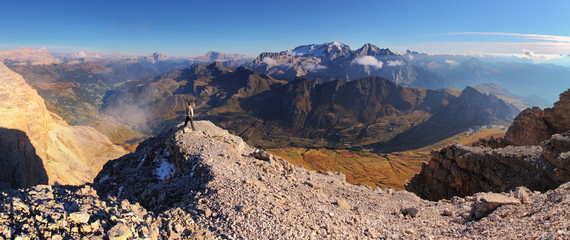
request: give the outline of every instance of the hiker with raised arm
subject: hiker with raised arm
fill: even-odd
[[[193,104],[193,102],[191,101],[187,103],[189,104],[188,105],[186,109],[186,118],[184,126],[185,129],[187,125],[190,120],[190,122],[191,126],[193,131],[195,131],[195,128],[193,120],[193,115],[194,115],[192,106]]]

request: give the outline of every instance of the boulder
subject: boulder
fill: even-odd
[[[520,204],[521,202],[520,200],[513,197],[509,197],[501,194],[495,193],[479,193],[475,195],[476,199],[472,207],[472,213],[475,218],[479,219],[485,216],[489,213],[494,210],[498,207],[502,205],[511,204]]]

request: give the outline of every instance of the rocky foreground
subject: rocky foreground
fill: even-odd
[[[329,172],[320,173],[293,166],[281,159],[249,146],[239,138],[206,121],[197,121],[197,131],[175,130],[143,142],[136,152],[107,163],[96,179],[93,188],[87,185],[77,187],[61,186],[37,186],[29,189],[4,192],[0,200],[0,236],[5,239],[21,237],[25,239],[47,238],[56,239],[79,239],[84,237],[94,239],[175,239],[179,238],[266,239],[431,239],[549,238],[570,239],[570,182],[544,193],[534,192],[522,186],[505,193],[480,193],[464,198],[454,197],[449,200],[432,201],[422,200],[411,192],[386,189],[372,189],[363,185],[347,184],[343,175]]]

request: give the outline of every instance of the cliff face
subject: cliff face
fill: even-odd
[[[455,145],[432,152],[431,161],[423,165],[420,173],[410,180],[406,187],[407,191],[411,191],[423,198],[432,200],[449,199],[455,196],[468,196],[480,192],[504,192],[514,189],[519,186],[524,186],[532,190],[544,191],[555,188],[570,178],[570,163],[567,159],[570,148],[566,148],[570,143],[570,135],[566,135],[555,135],[546,143],[544,148],[537,146],[530,147],[518,146],[511,146],[495,149]]]
[[[45,106],[44,101],[24,80],[21,76],[12,71],[4,65],[0,63],[0,131],[5,134],[0,135],[1,150],[0,155],[0,163],[7,168],[1,168],[0,181],[12,187],[28,187],[40,183],[79,184],[91,181],[106,161],[120,156],[125,153],[123,149],[114,145],[104,136],[92,128],[70,126],[58,116],[48,111]]]
[[[515,118],[512,125],[507,132],[505,136],[505,142],[510,145],[516,145],[520,146],[527,145],[540,145],[545,140],[549,139],[551,135],[558,133],[564,133],[570,131],[570,89],[561,94],[560,95],[560,100],[554,104],[554,108],[547,108],[543,110],[537,107],[525,110]]]
[[[484,142],[480,145],[493,145],[499,148],[470,147],[455,145],[432,152],[432,156],[430,162],[422,166],[422,170],[406,185],[406,189],[414,192],[423,198],[434,200],[456,196],[465,196],[484,191],[498,192],[512,190],[519,186],[525,186],[532,190],[544,191],[555,188],[561,184],[570,180],[570,117],[570,90],[560,94],[560,101],[554,104],[554,108],[548,108],[543,111],[538,108],[527,109],[519,114],[507,131],[504,142],[499,141],[494,144]]]

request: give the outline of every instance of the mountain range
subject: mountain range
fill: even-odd
[[[87,61],[59,64],[0,64],[0,239],[88,239],[231,238],[415,239],[512,238],[565,239],[569,237],[570,151],[570,90],[563,92],[553,108],[525,110],[513,118],[527,102],[497,85],[487,84],[455,90],[449,88],[433,89],[402,85],[427,84],[426,78],[388,78],[380,76],[366,76],[353,79],[327,79],[305,74],[288,79],[244,66],[233,68],[221,63],[195,64],[173,61],[158,53],[146,59]],[[405,186],[410,192],[348,184],[343,174],[324,170],[317,172],[298,167],[277,156],[252,146],[292,146],[328,148],[324,151],[313,151],[316,159],[327,158],[326,151],[354,162],[374,176],[388,167],[396,174],[422,161],[407,161],[401,153],[385,154],[382,164],[369,164],[385,152],[418,148],[467,130],[475,131],[482,126],[511,124],[504,138],[480,140],[472,148],[458,144],[433,151],[429,162],[421,164],[421,171]],[[323,58],[341,68],[344,60],[369,69],[384,67],[392,60],[376,58],[397,54],[370,46],[354,52],[336,41],[330,44],[304,46],[292,53],[301,55],[300,60],[310,62]],[[71,126],[49,108],[60,110],[69,118],[94,124],[118,137],[126,132],[118,129],[129,127],[129,131],[153,135],[128,154],[96,129],[86,126]],[[187,101],[196,102],[196,131],[181,126]],[[359,160],[350,158],[349,150],[363,152]],[[297,57],[287,54],[282,55],[294,62]],[[274,63],[264,57],[265,65]],[[9,68],[26,73],[21,75]]]
[[[295,77],[301,76],[320,81],[327,81],[339,79],[351,80],[369,76],[380,76],[390,79],[399,85],[408,86],[414,86],[434,89],[447,87],[449,83],[438,75],[412,65],[402,56],[394,53],[388,49],[383,49],[371,44],[366,44],[357,50],[353,50],[347,45],[337,42],[307,45],[297,47],[291,50],[271,53],[262,53],[249,65],[253,70],[265,73],[279,79],[294,80]]]
[[[186,101],[195,100],[197,117],[210,120],[239,135],[254,145],[268,147],[290,146],[311,147],[325,146],[350,147],[383,143],[413,127],[423,127],[422,123],[431,118],[435,124],[448,124],[441,119],[461,117],[461,121],[443,130],[446,136],[473,127],[492,124],[507,125],[518,112],[517,108],[493,95],[483,94],[472,88],[461,91],[449,89],[433,90],[414,87],[403,87],[383,77],[368,77],[351,81],[339,80],[320,83],[301,77],[289,82],[277,80],[266,74],[258,73],[246,67],[234,69],[225,67],[218,63],[206,65],[194,65],[186,69],[173,71],[152,79],[128,83],[104,96],[101,112],[151,129],[158,133],[181,122]],[[427,136],[416,136],[418,141]]]
[[[386,48],[381,48],[369,43],[354,51],[348,46],[339,42],[328,43],[300,46],[293,49],[279,52],[266,52],[261,54],[249,65],[253,70],[271,75],[276,78],[290,81],[299,76],[304,76],[317,81],[327,81],[339,79],[352,80],[368,76],[380,76],[385,77],[403,86],[413,86],[432,89],[447,88],[462,89],[466,87],[484,83],[493,83],[498,84],[535,105],[550,106],[557,98],[557,94],[570,87],[568,76],[570,72],[570,68],[548,64],[535,64],[519,59],[491,57],[481,58],[494,62],[486,62],[472,56],[438,54],[428,54],[409,51],[402,53],[395,53]]]

